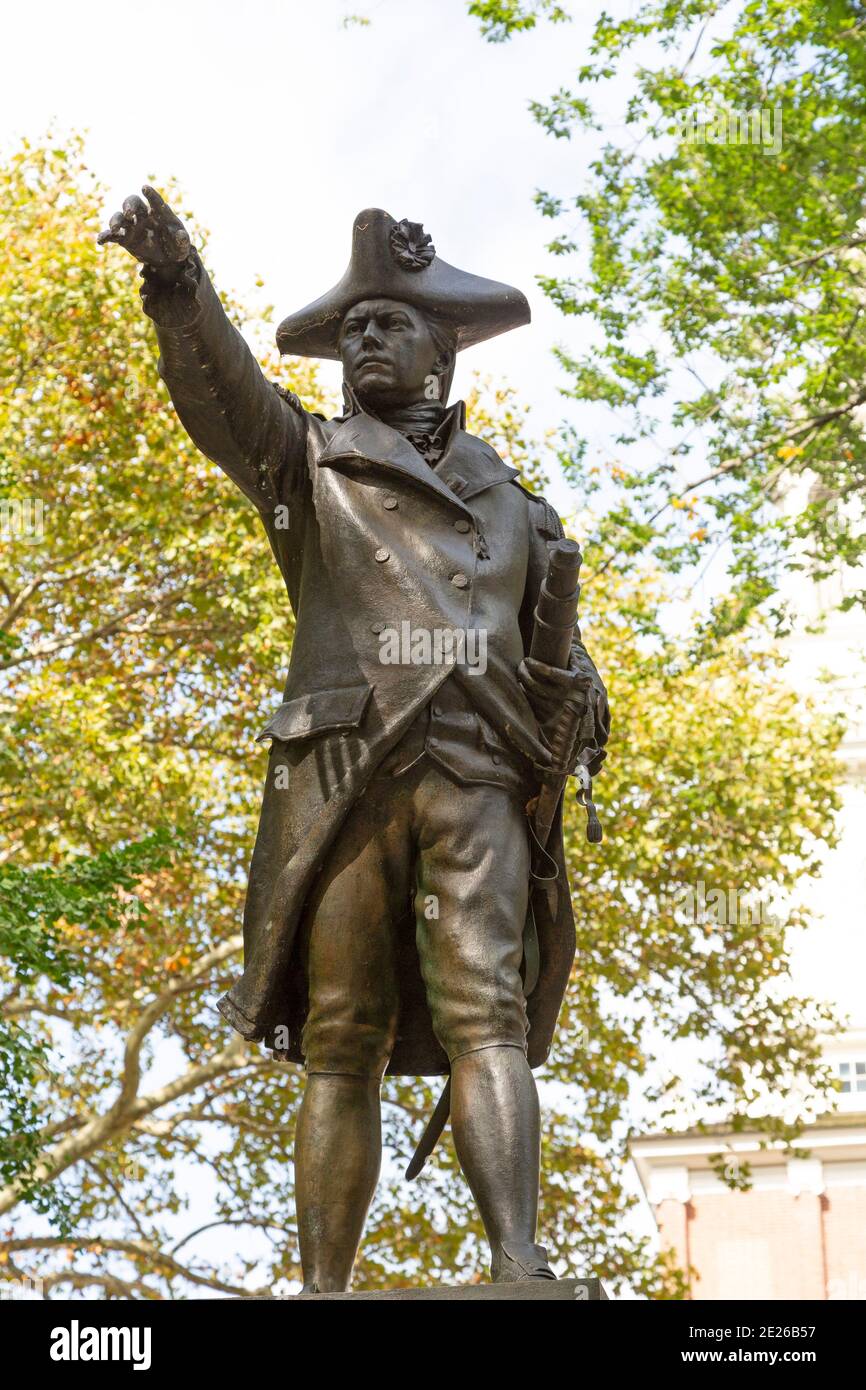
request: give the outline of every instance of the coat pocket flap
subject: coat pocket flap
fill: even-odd
[[[372,687],[368,685],[312,692],[283,703],[277,710],[256,741],[263,741],[268,738],[286,741],[298,740],[332,731],[354,728],[360,724],[372,693]]]

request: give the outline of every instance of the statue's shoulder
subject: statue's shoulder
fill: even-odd
[[[564,530],[561,519],[553,506],[543,497],[532,492],[519,482],[517,478],[513,478],[511,482],[528,500],[530,526],[545,540],[558,540],[564,536]]]
[[[480,437],[464,430],[460,432],[459,438],[474,456],[478,464],[484,466],[484,471],[491,481],[507,481],[525,498],[529,525],[543,540],[558,540],[564,536],[564,529],[558,513],[545,498],[531,491],[520,482],[518,470],[505,463],[492,445]]]
[[[299,397],[293,392],[279,383],[271,381],[270,385],[279,397],[297,414],[303,418],[307,413]]]
[[[332,424],[336,427],[339,421],[329,421],[326,416],[320,413],[307,410],[298,395],[279,383],[271,381],[270,385],[279,397],[287,404],[290,409],[306,422],[317,421],[326,424]]]

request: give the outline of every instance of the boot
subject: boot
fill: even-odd
[[[539,1244],[525,1244],[509,1241],[502,1242],[492,1250],[491,1277],[493,1283],[510,1283],[530,1280],[557,1279],[548,1262],[546,1248]]]

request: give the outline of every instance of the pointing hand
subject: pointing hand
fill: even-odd
[[[175,270],[189,257],[191,249],[190,238],[182,223],[155,189],[146,185],[142,189],[148,202],[136,195],[125,198],[122,210],[111,217],[108,229],[99,234],[98,241],[100,245],[115,241],[148,268]]]

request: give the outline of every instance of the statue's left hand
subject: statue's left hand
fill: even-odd
[[[573,651],[570,670],[553,667],[530,657],[524,658],[517,670],[518,679],[525,692],[540,723],[545,724],[556,718],[567,698],[576,706],[580,714],[585,711],[588,697],[594,686],[594,669],[588,659]]]

